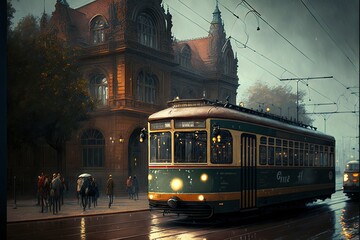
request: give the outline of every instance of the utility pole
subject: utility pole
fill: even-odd
[[[284,79],[280,79],[280,81],[293,81],[293,80],[297,81],[297,101],[296,105],[297,105],[296,117],[296,121],[298,121],[299,117],[299,98],[298,85],[299,81],[303,80],[307,80],[322,79],[333,78],[333,76],[326,76],[324,77],[316,77],[300,78],[292,78]]]

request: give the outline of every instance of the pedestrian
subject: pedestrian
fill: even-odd
[[[77,186],[76,190],[77,191],[76,193],[78,205],[80,202],[81,204],[80,199],[81,195],[80,193],[81,189],[84,179],[82,178],[78,178],[77,181]]]
[[[64,203],[64,193],[66,190],[66,184],[64,178],[64,176],[63,178],[59,172],[58,175],[61,182],[60,194],[59,201],[61,204],[62,206]]]
[[[53,214],[57,214],[61,209],[60,202],[60,193],[61,185],[60,174],[53,173],[53,179],[51,183],[51,186],[50,195],[52,199],[53,209]]]
[[[97,200],[99,196],[99,192],[98,187],[96,181],[96,180],[94,177],[92,183],[92,188],[94,192],[93,199],[93,203],[95,208],[97,205]]]
[[[109,201],[108,207],[110,208],[113,203],[114,186],[114,182],[112,178],[112,176],[110,173],[108,180],[107,179],[106,194],[108,195]]]
[[[90,180],[89,177],[85,177],[83,181],[83,183],[80,190],[81,200],[81,206],[82,204],[83,211],[85,211],[88,203],[89,197]]]
[[[44,182],[44,174],[43,172],[38,176],[37,181],[37,204],[35,205],[40,206],[41,198],[42,192],[41,194],[43,184]]]
[[[126,183],[127,190],[129,197],[129,199],[133,199],[133,187],[132,189],[133,185],[132,178],[133,177],[129,176]]]
[[[134,175],[133,180],[133,196],[134,200],[138,200],[139,198],[138,194],[139,192],[139,183],[137,178],[136,175]]]

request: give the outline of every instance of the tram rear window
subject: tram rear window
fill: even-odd
[[[175,163],[205,163],[207,159],[206,151],[207,147],[207,136],[206,131],[196,131],[194,132],[175,132],[174,137],[174,159]]]

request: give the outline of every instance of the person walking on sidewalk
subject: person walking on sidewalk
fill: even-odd
[[[133,183],[132,178],[133,177],[129,176],[126,183],[127,190],[129,197],[129,199],[133,199]]]
[[[51,183],[50,195],[52,199],[53,214],[57,214],[61,209],[60,200],[60,191],[61,185],[60,174],[53,173],[53,179]]]
[[[136,175],[134,175],[133,180],[133,196],[134,200],[138,200],[139,198],[139,194],[138,196],[139,190],[139,183],[137,178]]]
[[[109,201],[108,207],[110,208],[113,203],[113,199],[114,187],[114,182],[112,178],[112,176],[110,173],[108,180],[107,179],[106,194],[108,195]]]

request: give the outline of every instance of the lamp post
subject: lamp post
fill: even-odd
[[[282,116],[282,108],[278,106],[275,106],[274,104],[270,104],[273,106],[279,109],[279,116]]]

